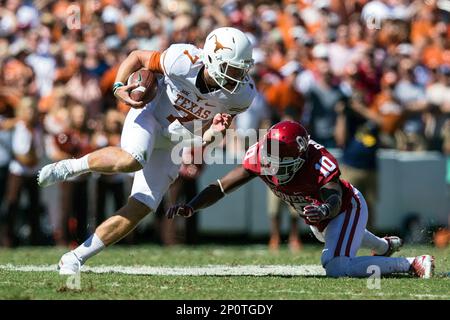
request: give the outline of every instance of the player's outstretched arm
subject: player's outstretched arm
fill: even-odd
[[[176,215],[187,217],[189,217],[193,215],[195,211],[211,206],[222,198],[227,194],[232,192],[241,186],[245,184],[255,177],[256,175],[248,171],[242,166],[238,166],[223,177],[204,189],[194,198],[187,204],[183,205],[177,205],[173,206],[167,211],[166,215],[170,220]]]
[[[157,51],[139,50],[135,50],[129,54],[127,58],[121,63],[115,79],[114,88],[114,95],[120,100],[132,107],[142,107],[143,102],[132,100],[129,94],[130,90],[136,88],[138,84],[125,85],[130,74],[142,68],[146,68],[155,73],[164,73],[160,61],[161,53]]]

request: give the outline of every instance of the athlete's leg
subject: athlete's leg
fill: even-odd
[[[133,230],[137,225],[146,215],[152,211],[149,207],[130,196],[126,205],[121,208],[112,216],[99,225],[94,232],[106,247],[113,244],[120,240]]]
[[[40,186],[45,187],[53,184],[88,172],[109,173],[122,173],[140,171],[150,157],[155,143],[155,135],[161,127],[148,109],[131,109],[128,114],[122,131],[121,142],[121,147],[108,147],[97,150],[78,159],[68,159],[47,165],[39,172],[38,181]]]
[[[88,162],[88,167],[89,171],[93,172],[106,173],[115,173],[120,172],[125,173],[138,171],[143,168],[139,161],[137,161],[133,155],[121,148],[112,146],[97,150],[89,154],[87,158]]]
[[[366,230],[367,216],[367,206],[363,196],[355,188],[355,195],[352,200],[352,207],[348,210],[332,220],[325,230],[325,246],[322,257],[322,264],[326,270],[327,275],[333,277],[340,277],[344,276],[355,277],[369,277],[372,273],[370,266],[378,267],[381,275],[396,273],[404,273],[409,271],[414,258],[396,258],[372,256],[356,257],[356,254],[360,247]]]
[[[363,248],[370,249],[374,251],[375,253],[380,254],[385,253],[388,249],[388,243],[386,239],[378,237],[366,229],[365,228],[361,247]]]
[[[174,164],[171,160],[171,150],[154,149],[151,157],[142,170],[135,173],[131,195],[127,204],[116,212],[114,215],[101,224],[91,236],[80,246],[62,257],[59,265],[61,274],[73,274],[79,271],[80,267],[91,257],[102,251],[105,247],[115,243],[124,237],[136,227],[139,222],[151,211],[155,211],[164,195],[172,182],[177,178],[179,166]]]
[[[58,265],[60,274],[67,275],[75,274],[80,271],[81,266],[90,258],[102,251],[105,247],[113,244],[121,239],[134,229],[137,225],[151,210],[150,208],[138,201],[130,197],[127,204],[120,209],[112,216],[98,226],[94,234],[93,234],[82,244],[75,249],[63,255]]]

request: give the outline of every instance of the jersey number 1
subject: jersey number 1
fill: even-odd
[[[325,177],[328,177],[330,173],[336,169],[336,165],[327,157],[326,156],[322,156],[318,163],[315,164],[315,169],[319,170]]]

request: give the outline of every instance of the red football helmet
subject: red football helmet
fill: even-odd
[[[290,181],[305,162],[306,160],[309,140],[309,136],[306,130],[300,123],[293,121],[282,121],[270,128],[262,140],[261,151],[261,155],[262,173],[269,175],[275,175],[279,184],[284,184]]]

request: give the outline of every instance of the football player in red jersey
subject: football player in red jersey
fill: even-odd
[[[389,257],[401,248],[402,242],[398,237],[379,238],[366,229],[368,213],[366,202],[362,194],[348,182],[340,178],[340,171],[336,159],[321,145],[310,139],[308,133],[300,123],[292,121],[283,121],[273,126],[260,141],[248,149],[242,164],[206,188],[187,204],[174,206],[168,210],[167,215],[169,219],[176,215],[190,217],[197,211],[213,204],[229,193],[256,177],[260,177],[276,195],[293,207],[311,228],[317,239],[324,243],[321,262],[329,277],[369,277],[373,272],[376,265],[379,269],[379,274],[405,273],[410,272],[417,276],[426,278],[431,277],[434,267],[434,257],[427,255],[409,258],[397,257]],[[361,246],[373,250],[374,256],[355,256]]]

